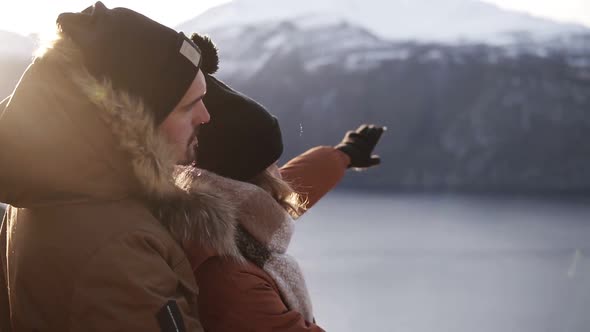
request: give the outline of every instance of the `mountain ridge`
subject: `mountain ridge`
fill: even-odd
[[[178,25],[178,30],[205,32],[222,27],[247,25],[281,21],[289,21],[295,24],[309,25],[311,20],[320,25],[324,19],[329,25],[339,20],[363,27],[385,39],[394,40],[411,40],[453,42],[470,41],[485,41],[493,43],[502,43],[510,40],[513,32],[528,32],[536,38],[544,39],[566,34],[589,32],[589,28],[575,24],[560,23],[518,12],[503,9],[491,4],[473,0],[443,0],[432,2],[421,0],[393,0],[386,2],[375,0],[349,0],[345,1],[325,0],[286,0],[277,5],[275,0],[236,0],[213,8],[194,18]]]
[[[565,48],[558,42],[547,43],[521,42],[508,46],[498,46],[481,43],[454,45],[442,43],[394,42],[382,40],[362,28],[346,24],[303,30],[290,22],[251,26],[247,29],[220,29],[212,37],[219,47],[221,56],[219,77],[238,90],[259,101],[280,119],[285,143],[284,161],[313,146],[337,143],[345,131],[366,122],[386,125],[389,129],[376,152],[381,155],[384,163],[369,176],[355,174],[343,182],[343,186],[407,190],[480,191],[538,193],[590,193],[590,175],[586,172],[590,147],[584,133],[590,129],[590,35],[570,36],[565,45],[572,43],[580,47]]]

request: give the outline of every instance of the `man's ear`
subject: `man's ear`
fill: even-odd
[[[204,73],[209,74],[214,74],[219,68],[219,62],[218,51],[215,45],[208,36],[202,36],[197,33],[192,33],[191,39],[200,49],[202,53],[202,58],[201,69]]]

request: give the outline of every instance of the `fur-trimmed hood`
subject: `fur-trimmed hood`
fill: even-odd
[[[186,220],[185,223],[179,221],[175,224],[188,224],[186,228],[188,242],[185,247],[192,247],[193,268],[212,255],[228,256],[240,261],[244,260],[243,252],[239,249],[240,237],[240,231],[245,231],[264,246],[280,252],[285,252],[293,234],[293,220],[283,207],[277,203],[271,195],[261,188],[252,184],[223,177],[207,171],[190,167],[177,167],[176,184],[190,195],[191,199],[186,202],[184,207],[180,208],[169,205],[160,210],[162,214],[159,219],[166,220]],[[215,193],[214,200],[222,200],[225,205],[221,210],[219,204],[210,204],[202,193]],[[201,257],[194,257],[195,252]]]
[[[131,96],[124,92],[114,90],[108,82],[99,81],[87,72],[71,40],[63,36],[43,55],[36,58],[23,75],[14,92],[0,111],[0,143],[3,149],[0,159],[0,200],[21,207],[25,207],[97,199],[114,199],[131,196],[160,198],[175,196],[178,192],[173,180],[174,162],[166,142],[157,132],[151,115],[140,99]]]
[[[213,187],[204,185],[190,193],[179,186],[175,178],[177,170],[169,145],[156,129],[151,113],[140,100],[124,92],[114,90],[108,81],[99,81],[86,70],[73,42],[66,37],[62,37],[43,55],[36,58],[23,75],[13,94],[0,105],[0,201],[18,207],[26,208],[100,201],[109,201],[132,198],[147,201],[156,214],[163,214],[162,209],[181,208],[175,212],[183,217],[170,220],[160,219],[180,242],[188,241],[191,233],[200,232],[192,226],[206,224],[214,228],[220,220],[230,223],[234,217],[233,206]],[[190,201],[197,202],[202,210],[181,209]]]

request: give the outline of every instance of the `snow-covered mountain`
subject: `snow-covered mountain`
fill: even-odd
[[[221,64],[218,75],[235,83],[247,82],[255,79],[261,71],[279,59],[294,57],[291,62],[299,62],[302,69],[309,73],[325,68],[332,68],[339,71],[366,72],[387,63],[406,60],[411,57],[424,63],[438,61],[459,64],[464,63],[464,58],[473,56],[465,52],[476,48],[459,46],[478,45],[483,43],[462,44],[444,54],[437,50],[424,53],[415,51],[422,45],[439,44],[444,43],[429,43],[417,41],[397,42],[382,39],[364,28],[346,23],[309,27],[303,27],[286,21],[255,25],[213,28],[209,33],[220,50]],[[482,62],[496,63],[516,58],[524,54],[545,58],[557,53],[561,54],[565,61],[585,75],[590,69],[589,55],[590,51],[590,34],[585,35],[569,35],[545,41],[536,41],[526,36],[515,35],[512,43],[500,46],[494,45],[486,49],[486,53],[480,55]]]
[[[35,43],[33,39],[28,37],[23,36],[15,33],[4,31],[0,31],[0,57],[7,58],[7,57],[20,58],[30,58],[35,48]]]
[[[220,61],[220,76],[235,88],[259,101],[279,118],[285,142],[285,160],[313,146],[338,142],[343,132],[362,123],[380,123],[390,128],[378,150],[385,165],[372,172],[372,176],[350,178],[345,185],[422,190],[473,190],[590,193],[590,176],[588,172],[588,151],[590,143],[585,137],[590,129],[590,54],[573,52],[568,49],[553,50],[531,47],[511,48],[478,44],[454,45],[407,42],[399,43],[367,43],[364,49],[339,47],[337,43],[324,44],[325,48],[316,47],[323,34],[319,31],[311,33],[284,25],[275,27],[276,34],[254,29],[235,39],[233,44],[220,45],[221,54],[229,54]],[[342,27],[333,31],[325,30],[325,36],[371,41],[369,37],[352,27]],[[293,42],[283,47],[275,46],[282,38]]]
[[[214,8],[178,26],[179,30],[190,32],[207,32],[215,29],[280,21],[288,21],[304,27],[323,25],[332,25],[337,22],[345,21],[360,26],[385,39],[454,42],[463,40],[474,41],[484,41],[492,43],[504,42],[515,33],[527,33],[534,38],[544,39],[567,34],[587,33],[590,29],[580,25],[559,23],[518,12],[503,10],[496,6],[476,0],[296,0],[236,0]]]
[[[590,127],[590,34],[568,34],[540,41],[525,33],[515,33],[511,44],[491,45],[480,42],[454,44],[439,42],[387,40],[357,24],[337,22],[305,26],[289,21],[239,26],[221,26],[209,31],[220,52],[220,69],[218,76],[234,87],[259,101],[279,118],[286,143],[285,156],[293,156],[312,146],[338,142],[343,132],[363,122],[385,124],[389,129],[378,152],[386,162],[369,177],[350,177],[343,185],[423,190],[464,190],[581,193],[590,193],[590,178],[587,173],[589,141],[584,138]]]

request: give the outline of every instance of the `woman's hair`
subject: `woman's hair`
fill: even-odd
[[[268,192],[293,218],[297,218],[305,212],[307,203],[300,194],[293,190],[293,189],[289,183],[275,176],[267,169],[266,169],[246,182],[254,184]]]

